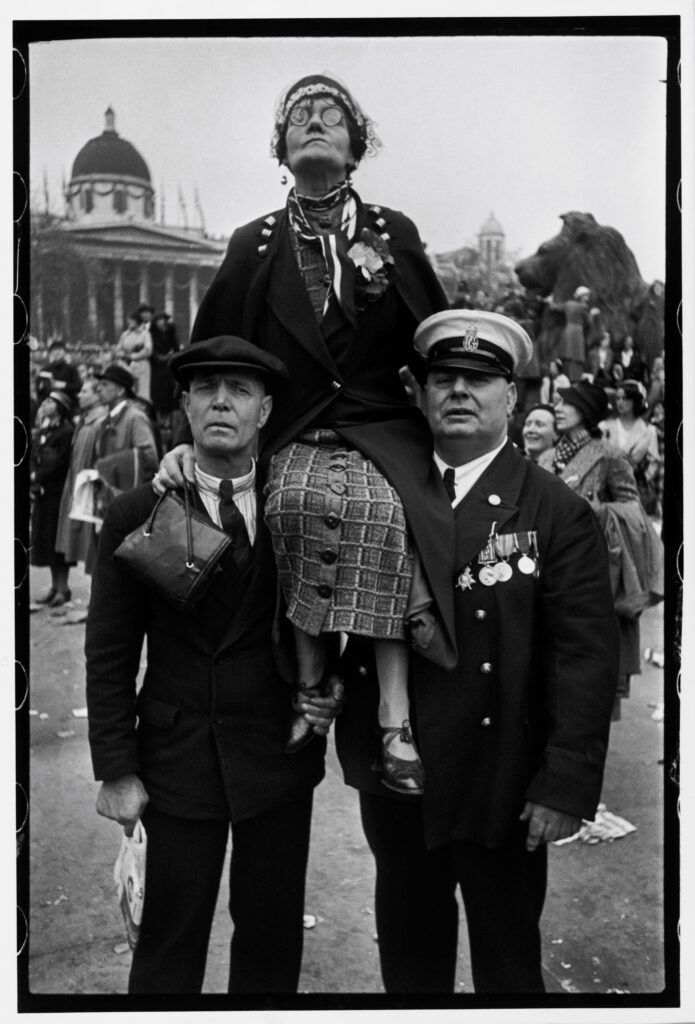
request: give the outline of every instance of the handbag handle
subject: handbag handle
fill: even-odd
[[[186,567],[190,569],[194,567],[191,519],[189,499],[189,492],[190,484],[185,478],[183,491],[186,525],[187,547],[187,556]],[[144,536],[147,537],[151,536],[152,531],[156,514],[168,492],[166,490],[158,499],[153,509],[144,531]]]

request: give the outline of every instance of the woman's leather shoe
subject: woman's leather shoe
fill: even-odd
[[[408,795],[421,795],[424,790],[424,769],[419,757],[415,760],[406,760],[398,757],[390,752],[389,748],[394,739],[399,736],[402,742],[414,744],[412,734],[408,720],[404,720],[401,727],[381,728],[382,738],[382,783],[388,788],[396,792]]]
[[[51,599],[48,603],[48,607],[54,608],[59,607],[70,601],[71,597],[71,590],[65,591],[56,591]]]
[[[33,603],[38,604],[43,604],[50,605],[57,593],[55,588],[51,587],[45,594],[40,597],[35,598]]]
[[[307,687],[297,686],[294,691],[292,704],[295,712],[291,717],[286,741],[283,749],[284,753],[291,754],[297,752],[309,743],[315,735],[313,727],[306,719],[299,709],[303,695],[312,695],[319,687]]]

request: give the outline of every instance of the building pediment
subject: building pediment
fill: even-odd
[[[156,225],[129,222],[122,224],[105,223],[88,225],[65,223],[61,229],[75,241],[102,246],[113,246],[115,250],[125,246],[151,250],[161,250],[163,254],[175,252],[218,255],[226,250],[226,240],[212,239],[206,237],[198,230],[187,231]]]

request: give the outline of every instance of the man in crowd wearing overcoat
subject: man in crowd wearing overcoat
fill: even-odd
[[[496,313],[458,309],[433,314],[418,327],[414,342],[423,359],[423,407],[435,440],[432,472],[450,497],[455,523],[455,548],[442,568],[454,593],[459,665],[449,672],[427,660],[427,650],[412,657],[411,718],[425,772],[424,796],[412,798],[390,794],[372,769],[378,747],[372,728],[378,696],[368,650],[350,642],[343,662],[348,701],[337,725],[338,750],[347,783],[359,789],[363,829],[376,860],[376,918],[382,974],[386,992],[453,992],[458,936],[457,885],[464,903],[476,993],[535,993],[544,991],[539,922],[546,891],[547,843],[576,834],[583,818],[593,819],[600,794],[617,673],[618,644],[605,542],[590,505],[555,476],[524,459],[507,437],[507,422],[517,397],[513,377],[532,355],[531,339],[517,323]]]
[[[304,892],[313,790],[323,776],[325,741],[320,737],[289,759],[282,751],[291,707],[291,688],[277,669],[271,637],[276,591],[273,550],[261,516],[262,485],[254,460],[258,431],[270,416],[273,389],[287,372],[282,361],[241,339],[225,336],[194,343],[172,357],[170,370],[183,390],[182,402],[194,439],[196,511],[236,537],[196,609],[183,613],[126,570],[112,555],[127,535],[148,519],[158,498],[149,484],[120,495],[108,507],[101,533],[86,634],[89,734],[95,777],[103,782],[97,799],[97,812],[122,824],[129,834],[141,817],[147,836],[147,864],[143,915],[129,979],[130,994],[201,992],[209,937],[231,823],[230,912],[234,924],[229,979],[230,993],[296,992],[301,962]],[[317,733],[326,735],[337,701],[318,697],[308,715]],[[136,684],[144,637],[147,641],[147,669],[139,692]]]

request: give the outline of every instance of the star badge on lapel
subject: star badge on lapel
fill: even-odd
[[[470,566],[467,566],[463,572],[459,574],[455,586],[462,590],[470,590],[476,581],[472,573]]]

